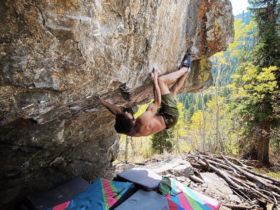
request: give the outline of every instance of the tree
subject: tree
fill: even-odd
[[[175,138],[173,142],[173,146],[174,150],[173,151],[177,154],[178,154],[185,151],[189,147],[187,143],[185,142],[184,138],[187,134],[186,129],[187,125],[184,120],[185,116],[183,109],[184,109],[184,105],[181,103],[177,103],[177,106],[180,114],[177,122],[173,129],[174,129],[174,136]]]
[[[186,97],[184,103],[184,105],[185,109],[189,109],[189,105],[190,107],[189,102],[189,101],[188,97]]]
[[[255,63],[261,67],[268,67],[273,65],[280,66],[280,51],[279,53],[280,41],[279,34],[277,29],[279,29],[279,23],[278,21],[280,9],[280,0],[249,0],[250,10],[253,14],[255,19],[258,24],[259,34],[258,36],[259,42],[258,46],[255,48],[254,53]]]
[[[171,141],[174,137],[174,129],[169,129],[167,130],[165,129],[157,133],[153,134],[152,139],[152,148],[157,152],[160,154],[162,154],[165,150],[169,152],[173,151],[172,150],[172,143]]]
[[[243,64],[238,68],[238,73],[235,77],[235,86],[237,93],[239,96],[235,102],[235,106],[237,111],[243,119],[243,132],[244,140],[252,139],[253,142],[244,154],[243,157],[259,160],[259,162],[265,165],[269,165],[269,144],[271,136],[271,129],[273,124],[280,120],[273,117],[273,111],[272,100],[275,91],[279,90],[280,80],[280,75],[279,71],[280,63],[280,38],[276,28],[280,25],[276,23],[279,16],[279,0],[249,0],[250,8],[257,23],[258,27],[258,45],[251,51],[246,53],[243,57]]]
[[[249,149],[243,154],[243,158],[250,158],[258,160],[265,165],[269,165],[269,145],[271,125],[272,122],[278,118],[273,117],[273,108],[271,103],[271,99],[274,91],[278,88],[275,73],[277,71],[277,67],[262,68],[260,71],[258,67],[254,66],[252,62],[248,62],[241,66],[242,68],[243,75],[239,75],[239,84],[236,88],[238,96],[234,104],[236,112],[243,118],[243,140],[247,142],[252,139],[253,141],[249,141],[250,145]]]
[[[129,138],[131,137],[127,136],[126,137],[125,151],[125,162],[128,163],[128,150]]]
[[[191,120],[191,118],[193,115],[195,111],[194,105],[193,102],[190,106],[189,110],[187,112],[187,121]]]
[[[216,75],[214,85],[214,94],[216,104],[215,113],[215,147],[218,151],[222,150],[223,143],[220,138],[220,122],[219,124],[220,116],[220,106],[224,104],[229,98],[228,96],[224,101],[219,101],[219,97],[222,96],[225,88],[221,89],[221,85],[229,82],[228,78],[225,81],[225,75],[228,70],[239,65],[238,62],[235,62],[237,58],[242,52],[241,48],[245,41],[245,37],[251,34],[254,30],[254,24],[253,22],[248,25],[242,22],[241,18],[234,22],[235,28],[235,41],[229,45],[228,51],[215,54],[212,58],[213,66],[214,71]],[[227,95],[230,96],[230,94]]]
[[[278,92],[275,92],[272,98],[273,116],[273,118],[278,119],[280,119],[280,91],[276,91]],[[280,130],[278,126],[274,126],[271,130],[271,136],[272,144],[275,145],[278,150],[280,149]]]
[[[203,135],[202,148],[204,153],[205,151],[205,143],[206,127],[206,117],[205,108],[206,110],[205,104],[203,98],[204,100],[203,91],[200,92],[202,106],[203,120]]]
[[[202,98],[200,97],[198,97],[197,109],[200,110],[202,110]]]

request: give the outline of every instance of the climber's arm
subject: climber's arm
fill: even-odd
[[[103,106],[104,106],[114,115],[118,115],[116,114],[122,113],[120,108],[114,105],[107,102],[101,98],[99,96],[99,99]]]
[[[154,98],[155,98],[154,103],[156,107],[156,111],[157,110],[161,103],[161,93],[158,83],[158,70],[156,69],[154,73],[152,75],[153,82],[153,86]]]
[[[155,115],[157,110],[161,103],[161,93],[158,83],[158,71],[159,70],[155,69],[152,74],[151,77],[153,81],[153,86],[154,98],[154,102],[148,107],[146,111],[153,111],[151,112]]]
[[[144,113],[140,116],[139,117],[138,119],[141,120],[142,124],[149,124],[151,120],[155,115],[161,103],[161,94],[160,89],[158,83],[158,70],[155,70],[152,74],[151,76],[153,81],[154,100],[154,102],[148,106],[148,107]]]

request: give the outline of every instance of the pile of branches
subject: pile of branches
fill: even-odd
[[[256,163],[252,161],[242,162],[239,160],[234,158],[221,155],[207,154],[189,154],[186,159],[191,163],[193,167],[200,170],[194,170],[202,172],[209,171],[214,172],[225,180],[234,193],[245,203],[249,203],[250,206],[223,204],[225,206],[236,209],[256,209],[260,206],[264,206],[268,209],[272,209],[279,205],[280,199],[280,181],[265,175],[252,171],[253,166],[247,166]]]

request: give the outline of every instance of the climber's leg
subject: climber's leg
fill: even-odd
[[[190,55],[185,55],[184,60],[183,58],[183,63],[182,68],[187,68],[187,73],[186,73],[179,78],[176,82],[170,89],[170,91],[174,99],[177,100],[177,93],[181,88],[183,85],[185,80],[188,76],[191,70],[190,68],[191,64],[191,59]]]
[[[166,75],[161,76],[158,78],[158,82],[161,93],[161,95],[164,95],[170,93],[170,91],[168,87],[168,85],[175,81],[184,75],[188,70],[187,68],[183,67],[178,71],[170,73]]]
[[[170,92],[175,100],[176,100],[176,96],[179,89],[183,86],[184,82],[187,77],[188,74],[190,73],[191,59],[190,55],[186,55],[183,60],[183,64],[181,69],[179,71],[175,72],[159,77],[158,82],[159,80],[159,85],[161,92],[162,95],[166,94]],[[168,86],[170,84],[175,81],[177,82],[169,89]]]
[[[176,101],[177,99],[177,92],[180,90],[189,74],[190,73],[184,73],[186,74],[182,75],[170,89],[170,92],[172,96]],[[184,66],[183,68],[185,68]]]

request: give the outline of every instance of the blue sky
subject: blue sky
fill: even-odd
[[[233,14],[236,15],[241,14],[243,11],[243,9],[246,13],[247,9],[246,9],[249,5],[247,0],[231,0],[232,5],[233,9]]]

